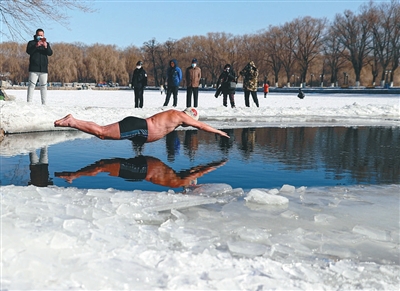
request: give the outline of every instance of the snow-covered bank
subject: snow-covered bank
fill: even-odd
[[[317,188],[309,189],[292,187],[287,185],[279,189],[262,190],[248,202],[239,198],[245,195],[241,189],[232,189],[228,185],[218,184],[195,189],[188,195],[134,191],[96,190],[51,187],[47,188],[2,186],[2,289],[73,289],[78,290],[187,289],[256,290],[276,289],[283,290],[350,290],[354,289],[375,290],[396,290],[400,284],[398,210],[399,185],[386,186]],[[280,203],[270,195],[280,198]]]
[[[200,119],[220,128],[229,128],[255,126],[358,126],[367,125],[400,126],[400,100],[398,96],[392,95],[385,95],[363,96],[347,94],[309,94],[302,101],[292,94],[276,94],[270,93],[267,98],[263,98],[263,94],[259,94],[260,108],[255,107],[253,103],[251,108],[245,108],[243,93],[236,93],[236,109],[222,107],[222,97],[215,98],[212,92],[200,92],[199,103]],[[8,94],[17,97],[15,102],[0,101],[1,115],[1,128],[7,133],[59,130],[53,127],[54,121],[70,113],[80,119],[91,120],[101,124],[106,124],[118,121],[129,115],[134,115],[140,117],[147,117],[166,109],[162,107],[165,96],[156,91],[145,91],[144,109],[133,109],[133,91],[99,91],[95,90],[67,91],[48,91],[48,106],[41,106],[39,92],[36,90],[33,104],[26,104],[26,90],[9,90]],[[178,109],[184,109],[186,97],[184,91],[180,91],[178,97]]]
[[[399,185],[389,185],[313,188],[292,188],[289,176],[287,184],[278,189],[252,189],[248,192],[223,184],[198,185],[187,195],[170,192],[129,191],[51,187],[43,188],[35,187],[1,186],[1,264],[2,272],[0,283],[2,290],[68,290],[198,289],[221,290],[264,290],[268,289],[289,290],[397,290],[400,284],[399,225]],[[271,94],[265,99],[259,94],[261,107],[244,108],[243,93],[236,93],[237,109],[222,107],[221,97],[217,99],[210,93],[200,92],[200,119],[220,128],[232,128],[246,126],[356,126],[360,125],[400,127],[399,97],[384,95],[365,96],[308,94],[303,101],[290,94]],[[39,91],[35,91],[34,104],[26,104],[26,90],[6,92],[17,97],[15,102],[0,101],[1,127],[10,133],[54,130],[53,121],[71,112],[78,118],[90,120],[103,124],[117,121],[128,115],[147,117],[161,110],[165,96],[155,91],[145,91],[145,109],[133,109],[133,91],[48,91],[48,106],[40,105]],[[79,132],[64,131],[55,133],[44,132],[33,139],[24,134],[5,137],[0,143],[1,157],[27,153],[40,147],[89,136]],[[185,108],[185,94],[180,90],[178,110]]]

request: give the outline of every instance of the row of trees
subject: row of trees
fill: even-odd
[[[305,84],[318,87],[323,81],[327,85],[370,85],[400,82],[400,78],[396,72],[399,66],[400,56],[400,0],[394,0],[390,2],[370,3],[362,5],[357,13],[347,10],[342,14],[337,14],[332,22],[324,18],[301,17],[279,26],[271,26],[256,34],[239,36],[226,33],[209,33],[204,36],[192,36],[160,43],[155,38],[145,42],[142,47],[133,46],[123,49],[110,45],[97,44],[89,46],[82,43],[51,43],[54,54],[50,59],[49,70],[49,82],[76,82],[97,83],[107,81],[127,85],[136,62],[142,59],[149,76],[149,85],[159,86],[165,82],[165,73],[170,59],[176,58],[183,69],[190,65],[192,58],[196,57],[202,70],[203,77],[208,85],[215,84],[224,65],[229,62],[238,73],[250,60],[254,61],[260,72],[259,82],[269,80],[273,85],[280,86]],[[28,57],[25,51],[26,45],[15,42],[5,42],[0,44],[0,73],[15,83],[28,81]]]

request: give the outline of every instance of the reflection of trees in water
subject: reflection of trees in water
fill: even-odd
[[[252,133],[250,129],[236,129],[229,133],[232,138],[228,140],[220,140],[218,148],[227,155],[233,148],[232,144],[235,140],[239,140],[237,147],[245,160],[252,156],[253,152],[257,152],[266,159],[274,159],[286,165],[289,170],[317,169],[324,166],[327,170],[327,175],[331,172],[335,179],[340,179],[343,174],[350,174],[352,178],[359,182],[376,182],[381,183],[387,181],[394,183],[400,183],[400,128],[366,127],[353,128],[337,127],[320,128],[322,127],[308,128],[256,128]],[[259,146],[262,150],[258,151],[254,148]]]
[[[381,128],[374,127],[370,128],[348,128],[340,130],[333,128],[328,129],[332,137],[333,141],[326,141],[326,145],[322,145],[324,151],[322,156],[327,168],[332,169],[335,175],[339,176],[345,172],[350,172],[351,176],[357,181],[370,182],[374,180],[378,182],[383,181],[391,181],[395,183],[400,182],[400,130],[393,128]]]

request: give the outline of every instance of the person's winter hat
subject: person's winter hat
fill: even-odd
[[[226,64],[224,67],[224,69],[231,68],[231,65],[230,64]]]
[[[138,66],[142,66],[143,64],[143,62],[141,61],[139,61],[135,64]]]
[[[197,63],[197,59],[195,58],[193,58],[192,61],[192,63]]]
[[[196,109],[192,107],[190,107],[186,108],[183,112],[185,113],[194,119],[197,120],[199,119],[199,115],[197,110]]]

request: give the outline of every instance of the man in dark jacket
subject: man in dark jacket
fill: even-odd
[[[166,98],[163,106],[168,106],[171,94],[173,94],[173,106],[176,107],[177,105],[177,100],[179,85],[182,80],[182,72],[180,68],[178,67],[178,63],[176,59],[174,59],[170,61],[170,65],[168,69],[167,70],[167,77],[166,75],[167,83],[167,89]]]
[[[223,97],[223,106],[227,107],[227,98],[229,95],[230,103],[232,108],[235,108],[235,103],[234,98],[237,80],[236,75],[232,68],[230,64],[226,64],[223,71],[219,77],[218,79],[217,86],[217,91],[215,95],[216,98],[219,97],[221,91],[222,91]],[[221,84],[221,87],[218,86]]]
[[[29,83],[27,95],[27,102],[32,102],[35,87],[37,82],[39,81],[42,105],[46,105],[47,90],[48,68],[48,56],[52,56],[53,52],[49,44],[46,40],[43,29],[37,29],[33,40],[29,41],[27,45],[26,52],[30,55],[29,64]]]
[[[143,108],[143,101],[144,89],[147,85],[147,74],[145,70],[143,68],[143,62],[139,60],[136,64],[136,67],[133,73],[131,85],[134,90],[134,98],[135,108]]]

